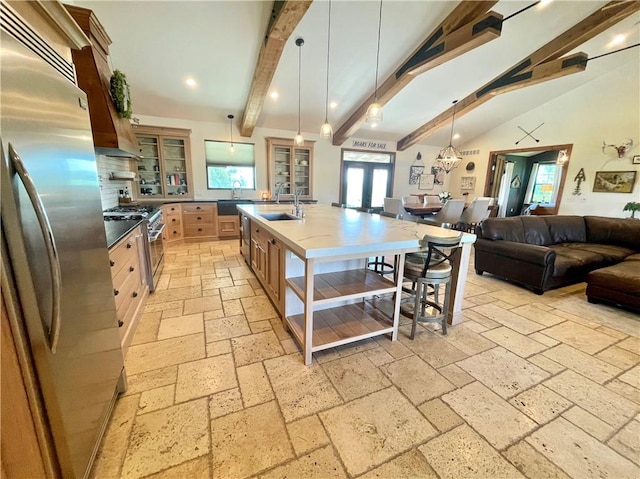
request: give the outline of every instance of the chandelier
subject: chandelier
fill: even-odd
[[[459,166],[462,160],[462,157],[458,149],[454,148],[452,144],[457,99],[453,103],[453,114],[450,137],[449,145],[441,150],[440,151],[437,156],[434,166],[439,169],[444,170],[447,174],[454,169]]]

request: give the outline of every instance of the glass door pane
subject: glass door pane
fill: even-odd
[[[138,162],[137,166],[139,178],[139,194],[142,196],[162,196],[162,186],[159,153],[159,141],[157,137],[138,136],[139,143],[141,150],[142,159]]]
[[[186,170],[186,160],[184,140],[180,139],[173,139],[165,138],[163,141],[163,156],[166,179],[166,183],[167,195],[183,195],[188,193],[187,177]]]
[[[372,177],[371,196],[370,194],[371,199],[369,207],[374,208],[380,208],[384,207],[384,199],[387,195],[387,192],[389,180],[389,172],[388,168],[374,168]]]
[[[286,147],[274,146],[274,173],[275,177],[274,192],[282,185],[279,193],[286,194],[291,194],[291,189],[290,185],[291,177],[291,148]]]
[[[344,193],[345,203],[348,207],[363,207],[363,196],[364,184],[365,168],[359,167],[348,166],[346,170],[346,192]]]
[[[294,175],[295,186],[300,195],[307,196],[310,194],[310,150],[306,149],[295,149],[294,161],[295,177]]]

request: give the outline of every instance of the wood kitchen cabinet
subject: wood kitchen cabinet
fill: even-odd
[[[269,186],[273,198],[279,190],[281,194],[293,195],[297,189],[301,198],[306,199],[312,199],[312,174],[314,141],[305,141],[302,146],[296,146],[292,140],[280,138],[266,137],[267,145]]]
[[[278,311],[282,314],[284,304],[282,292],[284,289],[284,276],[282,273],[284,265],[284,250],[279,241],[257,223],[252,221],[251,226],[251,265],[254,273],[262,285],[265,291]]]
[[[199,241],[216,239],[218,235],[218,225],[217,208],[214,203],[183,203],[182,208],[183,236],[185,240],[195,240]]]
[[[148,292],[148,286],[145,271],[144,245],[142,242],[147,240],[142,233],[141,227],[139,226],[114,246],[109,252],[113,289],[116,305],[116,313],[120,330],[122,348],[125,355],[137,327],[138,321],[143,310],[143,304]]]
[[[181,204],[171,204],[162,206],[163,216],[163,220],[166,228],[163,231],[163,240],[169,243],[183,239],[182,210]]]
[[[240,234],[239,222],[239,218],[237,215],[233,216],[222,216],[218,215],[218,238],[238,238]]]
[[[191,169],[190,138],[191,130],[186,129],[133,125],[135,135],[139,142],[142,159],[136,163],[138,184],[136,188],[136,197],[140,200],[170,198],[193,198],[193,190]]]

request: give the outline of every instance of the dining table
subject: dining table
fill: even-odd
[[[409,213],[415,216],[418,216],[422,218],[433,215],[442,209],[442,204],[432,204],[428,205],[416,204],[405,204],[404,209]]]

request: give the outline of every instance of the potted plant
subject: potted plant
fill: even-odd
[[[450,192],[446,191],[441,191],[438,195],[438,196],[440,200],[443,204],[447,202],[451,197],[451,196]]]
[[[640,202],[629,202],[624,206],[623,211],[631,211],[631,218],[635,218],[635,213],[636,211],[640,211]]]

